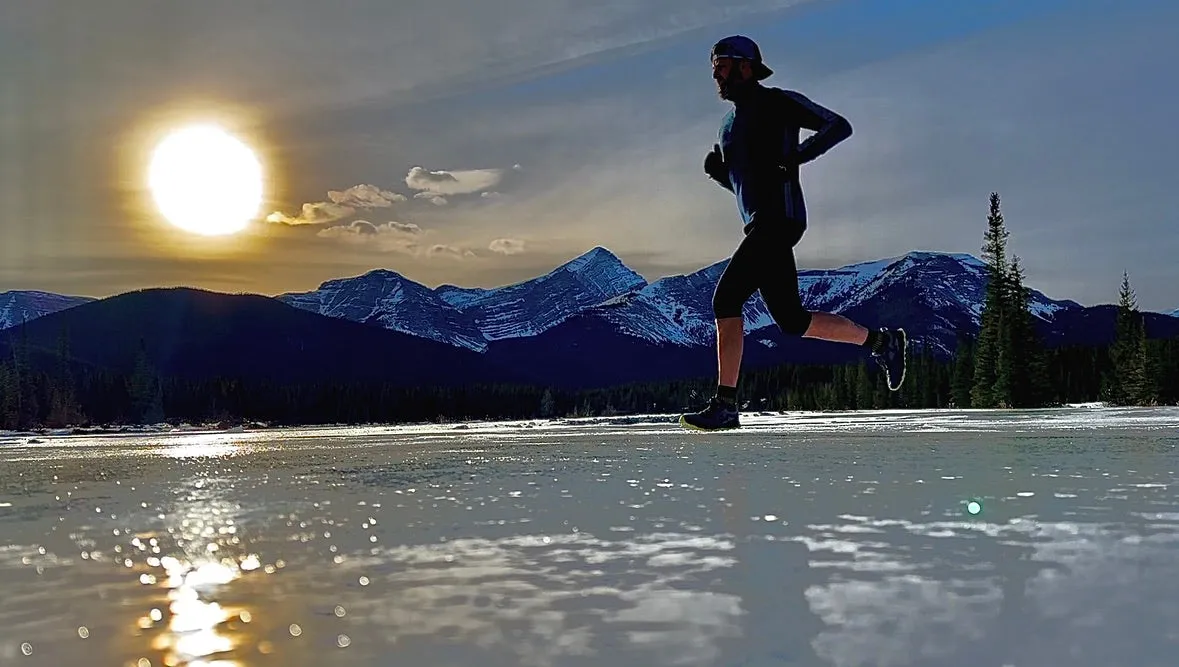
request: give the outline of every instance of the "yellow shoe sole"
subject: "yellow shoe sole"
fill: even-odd
[[[705,432],[733,430],[740,428],[740,425],[734,426],[728,426],[711,429],[700,427],[692,424],[686,420],[684,416],[679,417],[679,424],[683,427],[690,430]]]

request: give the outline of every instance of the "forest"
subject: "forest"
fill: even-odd
[[[1020,258],[1008,251],[1009,234],[1002,216],[998,193],[992,193],[982,251],[990,274],[977,336],[960,335],[953,356],[938,359],[929,350],[913,349],[902,390],[889,393],[879,370],[866,361],[850,365],[786,365],[743,372],[738,391],[745,411],[852,410],[891,408],[1039,408],[1071,403],[1103,401],[1115,405],[1179,404],[1179,338],[1150,338],[1127,273],[1123,273],[1112,345],[1046,347],[1036,333]],[[70,365],[67,341],[59,342],[54,368],[33,368],[27,358],[27,342],[16,339],[11,358],[0,361],[0,430],[163,423],[289,425],[436,422],[471,419],[509,419],[619,415],[639,413],[672,413],[696,409],[715,389],[715,377],[635,384],[575,392],[535,386],[399,387],[392,384],[335,382],[294,385],[236,379],[196,381],[156,376],[143,353],[133,373],[122,374],[101,370],[81,371]]]

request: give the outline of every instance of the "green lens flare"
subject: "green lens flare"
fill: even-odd
[[[982,509],[982,505],[980,501],[976,500],[970,500],[967,504],[966,508],[968,513],[972,515],[977,515],[981,513]]]

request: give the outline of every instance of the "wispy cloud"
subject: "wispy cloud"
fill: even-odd
[[[421,191],[418,196],[467,194],[481,191],[496,186],[502,178],[504,171],[500,169],[440,170],[429,170],[419,166],[413,166],[404,180],[409,188]]]
[[[431,246],[428,252],[429,256],[434,257],[443,257],[455,259],[460,259],[477,256],[474,251],[444,244],[436,244]]]
[[[366,220],[355,220],[347,224],[328,227],[319,230],[315,236],[362,248],[423,259],[427,261],[438,259],[460,259],[474,258],[479,255],[472,249],[461,245],[430,240],[438,235],[437,230],[427,230],[416,224],[397,221],[375,224]]]
[[[512,255],[524,252],[525,248],[525,244],[523,240],[508,238],[498,238],[491,241],[488,246],[488,249],[496,253],[507,255]]]
[[[449,202],[446,198],[431,192],[419,192],[414,194],[414,198],[417,199],[426,200],[438,206],[444,206]]]
[[[327,195],[334,203],[352,207],[371,208],[382,208],[391,206],[395,202],[403,202],[408,199],[403,194],[381,189],[373,185],[361,184],[342,191],[330,190]]]
[[[288,225],[292,226],[326,224],[347,218],[356,212],[354,208],[346,205],[328,202],[303,203],[300,214],[293,216],[289,216],[279,211],[272,212],[265,218],[268,222]]]
[[[407,196],[366,184],[360,184],[341,191],[335,190],[328,190],[329,201],[304,203],[299,214],[295,216],[289,216],[280,211],[271,212],[266,218],[267,222],[283,224],[291,226],[327,224],[348,218],[356,213],[358,209],[389,208],[393,203],[407,201]]]
[[[327,227],[318,231],[316,237],[335,240],[347,243],[370,247],[388,252],[395,252],[412,255],[420,253],[422,246],[423,230],[415,224],[392,221],[381,224],[374,224],[365,220],[354,220],[350,224]]]

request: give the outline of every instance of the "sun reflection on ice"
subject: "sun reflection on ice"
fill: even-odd
[[[160,559],[160,565],[165,571],[164,585],[169,589],[167,593],[169,618],[166,629],[153,640],[152,647],[163,654],[163,664],[172,667],[242,667],[242,663],[235,660],[211,658],[232,652],[238,645],[224,630],[225,624],[235,619],[248,622],[250,616],[248,611],[229,611],[216,601],[207,600],[202,597],[230,583],[242,575],[239,567],[231,561],[208,561],[191,563],[169,556]],[[149,629],[164,618],[159,609],[153,609],[148,615],[140,619],[140,628]]]
[[[139,574],[141,584],[161,587],[166,590],[166,604],[158,604],[138,618],[138,628],[151,637],[147,646],[157,654],[149,659],[154,664],[169,667],[245,667],[245,663],[234,656],[253,647],[257,628],[249,609],[224,599],[234,597],[233,585],[246,575],[264,569],[261,558],[246,548],[233,517],[237,509],[234,505],[218,498],[216,480],[202,479],[189,484],[179,495],[185,505],[168,515],[166,530],[174,546],[170,549],[163,544],[168,538],[143,536],[135,537],[131,543],[142,552],[152,552],[145,562],[152,571]],[[198,448],[207,453],[214,444],[208,436],[195,436],[176,450],[191,453]]]
[[[218,457],[236,454],[243,449],[244,444],[242,434],[224,433],[205,433],[170,437],[156,449],[156,453],[171,458],[189,458]]]

